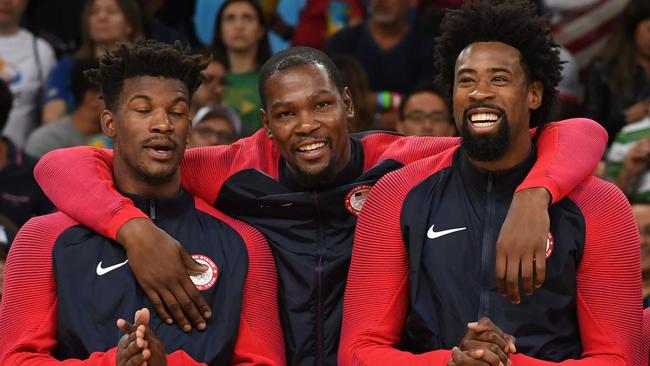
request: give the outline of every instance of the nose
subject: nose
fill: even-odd
[[[174,131],[174,125],[170,120],[168,114],[163,110],[159,109],[153,113],[152,119],[150,127],[151,132],[163,134],[169,134]]]
[[[488,100],[494,98],[495,94],[488,82],[480,81],[476,83],[474,88],[469,92],[469,97],[477,101]]]
[[[310,112],[305,111],[301,111],[303,112],[299,112],[297,116],[299,120],[298,125],[296,129],[296,133],[303,135],[309,135],[320,127],[320,123],[314,119]]]

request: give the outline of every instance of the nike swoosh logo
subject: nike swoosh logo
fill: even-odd
[[[106,274],[124,265],[128,262],[128,259],[121,263],[120,263],[104,268],[102,266],[102,261],[99,262],[96,268],[96,272],[98,276],[101,276]]]
[[[461,231],[466,229],[466,227],[449,229],[437,232],[433,230],[435,225],[432,225],[429,229],[427,233],[427,237],[430,239],[434,239],[456,232]]]

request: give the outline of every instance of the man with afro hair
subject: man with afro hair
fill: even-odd
[[[513,191],[536,161],[536,140],[529,135],[529,127],[544,128],[556,96],[561,67],[557,46],[550,38],[546,20],[535,15],[535,8],[526,0],[469,2],[445,15],[437,48],[439,80],[453,99],[453,116],[462,137],[461,146],[409,165],[380,179],[367,199],[357,229],[346,290],[339,360],[340,365],[446,365],[450,366],[551,365],[627,366],[647,364],[647,352],[642,345],[642,321],[639,237],[628,201],[616,187],[592,176],[549,209],[551,226],[547,236],[546,277],[543,286],[517,303],[510,302],[498,293],[495,278],[495,242]]]

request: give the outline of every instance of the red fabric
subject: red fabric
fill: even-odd
[[[645,349],[646,357],[649,361],[650,359],[650,308],[646,308],[645,310],[644,308],[643,330],[643,335],[642,340],[643,338],[645,345]]]
[[[400,211],[405,197],[414,186],[433,173],[449,165],[451,151],[435,158],[417,162],[386,176],[374,188],[366,201],[358,223],[345,297],[343,325],[339,355],[340,365],[446,365],[450,351],[440,350],[417,355],[393,349],[400,341],[409,301],[408,282],[408,259],[400,228]],[[577,273],[577,309],[583,349],[583,359],[563,361],[563,365],[616,366],[646,365],[647,351],[642,344],[641,331],[642,323],[639,239],[630,207],[622,193],[610,184],[593,177],[569,195],[583,212],[587,232],[584,253]],[[512,365],[549,365],[554,363],[534,359],[522,354],[511,355]]]
[[[371,191],[361,212],[357,226],[350,269],[347,282],[344,303],[344,311],[338,360],[340,365],[406,365],[415,366],[446,365],[451,351],[443,350],[417,355],[393,349],[401,340],[404,322],[409,306],[408,273],[408,257],[400,228],[401,205],[410,189],[435,172],[450,165],[455,147],[433,158],[416,162],[398,171],[386,175]],[[403,175],[409,177],[408,183],[402,179]]]
[[[98,233],[114,239],[119,228],[130,218],[147,217],[134,207],[132,203],[117,192],[112,181],[112,156],[109,151],[86,147],[53,150],[42,157],[35,169],[35,177],[52,202],[61,210]],[[538,141],[538,161],[518,190],[543,186],[550,192],[554,203],[562,198],[595,170],[606,145],[606,131],[594,121],[580,118],[552,123],[543,130]],[[257,169],[278,180],[279,151],[261,129],[251,137],[242,139],[231,145],[188,150],[181,166],[183,186],[190,192],[209,203],[214,203],[225,180],[233,174],[243,169]],[[435,138],[403,137],[385,132],[366,136],[362,140],[365,155],[364,172],[384,159],[394,159],[404,164],[437,154],[460,142],[458,138]],[[68,166],[74,166],[75,174],[70,174]]]
[[[331,1],[348,4],[350,7],[349,19],[363,19],[364,13],[364,9],[359,0],[308,0],[301,12],[299,21],[293,32],[292,46],[306,46],[321,50],[325,48],[327,38],[329,7]]]
[[[277,293],[277,275],[275,269],[275,263],[268,242],[262,234],[251,226],[227,216],[201,200],[196,198],[196,208],[221,220],[237,231],[244,240],[248,250],[248,268],[244,288],[240,326],[231,364],[238,365],[284,365],[286,361],[283,337],[279,315]]]
[[[88,360],[72,360],[58,361],[49,354],[56,345],[56,284],[53,276],[52,261],[52,250],[57,237],[66,229],[77,223],[60,212],[50,215],[34,218],[24,225],[14,241],[6,266],[5,284],[0,315],[0,365],[115,365],[116,349],[91,354]],[[265,239],[261,234],[249,226],[224,215],[202,201],[197,200],[197,208],[222,220],[233,227],[244,239],[249,253],[249,269],[245,283],[239,332],[231,364],[242,365],[285,365],[284,348],[277,306],[277,283],[272,255]],[[194,360],[183,351],[179,350],[168,355],[168,366],[205,365]]]

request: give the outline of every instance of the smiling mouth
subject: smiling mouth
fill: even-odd
[[[501,115],[500,113],[488,111],[480,111],[476,112],[470,112],[468,118],[469,122],[471,122],[473,128],[480,129],[485,128],[489,128],[497,124],[500,119]]]
[[[309,152],[317,150],[326,146],[328,144],[325,142],[314,142],[316,143],[312,143],[300,146],[297,149],[298,152]]]

